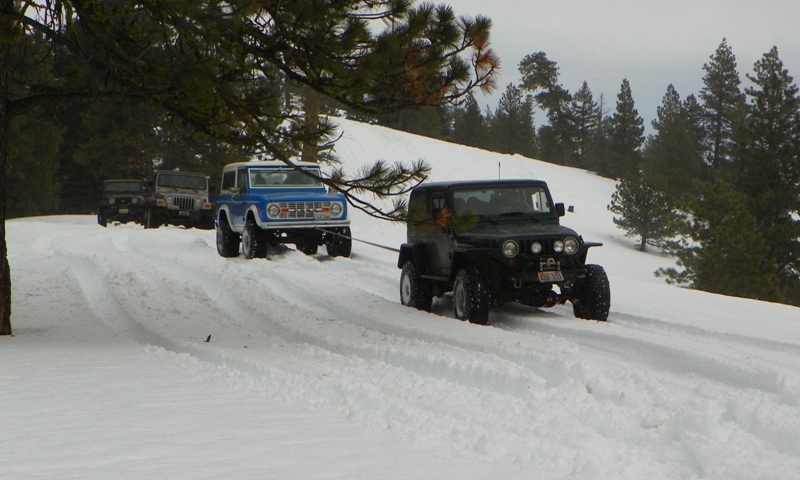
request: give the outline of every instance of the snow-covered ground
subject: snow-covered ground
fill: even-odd
[[[542,310],[509,304],[490,313],[490,326],[482,327],[454,320],[449,297],[435,301],[433,314],[400,306],[396,253],[356,242],[352,258],[308,257],[294,250],[268,260],[223,259],[216,254],[214,232],[170,227],[147,231],[133,224],[101,228],[92,215],[17,219],[7,223],[13,290],[13,337],[0,337],[0,478],[7,479],[671,479],[796,479],[800,470],[800,308],[719,296],[668,286],[652,274],[658,267],[673,265],[670,257],[638,252],[614,225],[607,207],[615,183],[582,171],[445,143],[343,120],[344,134],[336,150],[350,169],[376,159],[411,161],[423,158],[433,165],[432,180],[531,177],[547,180],[557,200],[576,207],[562,222],[604,246],[590,251],[590,261],[605,266],[612,286],[612,310],[607,324],[574,319],[570,304]],[[353,212],[354,237],[396,248],[404,241],[404,226],[377,221]]]

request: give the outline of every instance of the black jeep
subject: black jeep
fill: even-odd
[[[141,223],[144,215],[146,203],[144,196],[144,185],[142,180],[130,179],[123,179],[119,180],[108,180],[103,183],[102,197],[99,204],[97,215],[98,224],[104,227],[110,222],[117,222],[124,223],[132,221],[137,223]]]
[[[513,301],[534,307],[549,307],[571,301],[575,317],[600,321],[607,321],[610,305],[610,292],[608,279],[602,266],[585,264],[588,249],[603,244],[584,241],[575,231],[559,224],[559,217],[564,216],[564,203],[554,204],[545,182],[536,180],[497,180],[429,183],[415,188],[411,193],[408,206],[407,242],[401,246],[398,265],[402,270],[400,285],[401,303],[430,312],[433,297],[452,291],[454,312],[457,318],[479,324],[486,324],[490,307]]]

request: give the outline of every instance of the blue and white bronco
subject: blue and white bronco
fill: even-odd
[[[347,202],[343,194],[329,192],[317,178],[323,178],[319,164],[300,162],[295,164],[301,172],[280,161],[253,161],[229,164],[224,167],[218,196],[215,201],[216,207],[216,244],[219,255],[225,257],[238,257],[240,248],[246,259],[267,257],[268,252],[281,244],[294,244],[301,252],[311,255],[316,253],[319,245],[325,245],[329,256],[350,257],[352,243]]]

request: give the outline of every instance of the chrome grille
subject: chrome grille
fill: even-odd
[[[281,211],[280,218],[293,219],[313,219],[323,214],[329,214],[331,202],[329,201],[309,201],[307,202],[280,202],[279,205]]]

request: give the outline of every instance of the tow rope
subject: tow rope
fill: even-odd
[[[351,240],[370,245],[375,247],[380,248],[394,252],[399,254],[400,250],[399,249],[383,245],[365,240],[359,239],[336,232],[327,230],[322,228],[317,228],[317,230],[327,234],[334,235],[345,238],[350,238]]]

